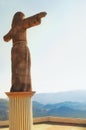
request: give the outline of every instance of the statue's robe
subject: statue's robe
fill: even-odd
[[[21,12],[17,12],[14,16],[13,18],[12,25],[12,26],[9,32],[4,36],[4,40],[7,42],[12,39],[13,45],[11,53],[12,69],[12,85],[10,91],[13,92],[19,92],[32,91],[31,80],[31,75],[30,71],[31,67],[31,62],[30,53],[29,49],[27,45],[26,30],[29,28],[39,25],[41,22],[41,18],[45,16],[46,14],[46,12],[42,12],[30,17],[26,18],[25,19],[25,15]]]
[[[11,53],[12,67],[12,83],[11,92],[27,91],[31,91],[32,90],[31,77],[31,71],[30,73],[31,66],[31,62],[30,53],[29,49],[27,45],[27,41],[13,41],[13,45]],[[35,16],[29,18],[29,27],[34,27],[32,26],[36,25],[40,24],[40,21],[38,21],[36,16],[34,17]],[[13,37],[15,37],[14,35]]]

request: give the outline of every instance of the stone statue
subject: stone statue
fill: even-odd
[[[31,64],[30,52],[28,47],[27,45],[26,30],[31,27],[41,24],[41,18],[46,16],[46,12],[41,12],[33,16],[26,18],[25,19],[25,15],[21,12],[17,12],[14,16],[14,18],[13,16],[12,26],[9,32],[4,36],[4,40],[7,42],[12,39],[13,45],[11,52],[12,69],[12,85],[10,91],[11,92],[23,92],[32,91],[31,80],[31,76],[30,72]]]

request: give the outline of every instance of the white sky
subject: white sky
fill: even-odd
[[[18,11],[22,11],[26,16],[27,17],[43,11],[47,11],[47,15],[46,17],[42,19],[42,23],[39,26],[28,29],[27,40],[28,38],[28,47],[30,48],[31,54],[32,66],[31,70],[32,76],[32,82],[33,90],[37,92],[37,93],[50,92],[68,91],[70,90],[85,89],[86,91],[86,0],[23,0],[25,1],[17,0],[0,0],[0,54],[0,97],[4,97],[5,96],[4,92],[9,91],[11,86],[11,53],[12,41],[11,41],[7,43],[3,41],[3,36],[9,31],[11,24],[12,19],[14,14]]]

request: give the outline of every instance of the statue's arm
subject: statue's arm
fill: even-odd
[[[47,13],[45,12],[41,12],[33,16],[27,18],[23,20],[23,27],[26,29],[31,27],[36,26],[40,24],[41,24],[41,18],[46,16]]]
[[[12,31],[11,30],[3,37],[4,41],[6,41],[7,42],[11,40],[12,36]]]

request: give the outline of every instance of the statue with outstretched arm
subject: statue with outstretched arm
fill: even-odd
[[[13,92],[21,92],[32,91],[31,80],[31,74],[30,70],[31,66],[31,62],[30,51],[27,45],[27,41],[26,32],[28,28],[36,26],[40,24],[41,24],[41,18],[45,17],[46,16],[46,12],[41,12],[33,16],[26,18],[25,19],[25,15],[21,12],[18,12],[14,15],[11,28],[9,32],[4,36],[4,40],[7,42],[12,39],[13,45],[11,52],[12,70],[12,85],[10,91]]]

